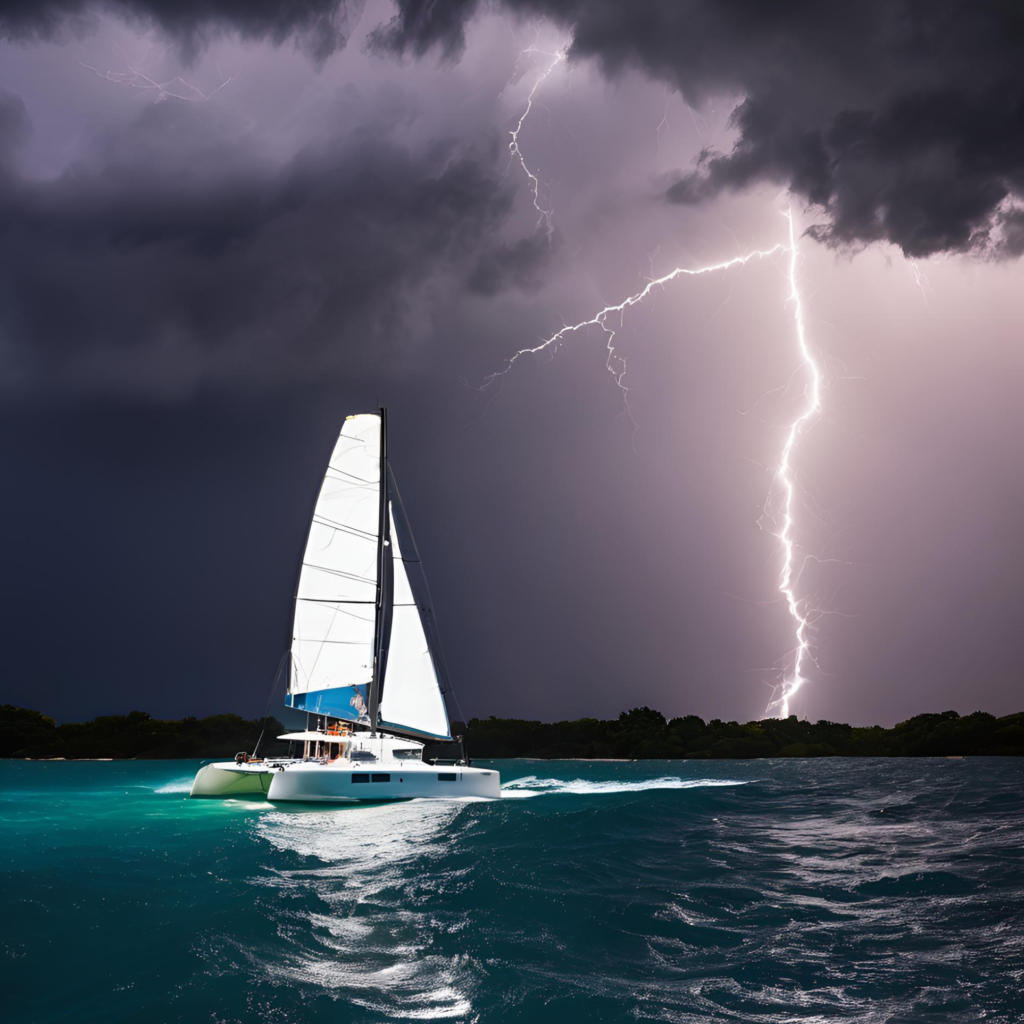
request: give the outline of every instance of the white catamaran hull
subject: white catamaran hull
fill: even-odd
[[[497,771],[463,766],[428,766],[421,762],[398,766],[391,764],[364,766],[320,764],[314,762],[293,765],[272,774],[267,798],[272,802],[344,803],[404,800],[417,798],[446,799],[470,797],[496,799],[500,797],[500,777]]]
[[[233,762],[220,762],[206,765],[199,770],[194,779],[190,793],[190,797],[242,798],[263,797],[267,795],[274,770],[262,765],[237,764]]]

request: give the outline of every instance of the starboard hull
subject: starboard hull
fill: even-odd
[[[294,765],[272,775],[267,798],[272,802],[329,803],[342,804],[420,799],[446,799],[471,798],[496,799],[500,797],[500,775],[497,771],[468,767],[437,768],[418,764],[411,766],[380,765],[373,768],[311,764]]]

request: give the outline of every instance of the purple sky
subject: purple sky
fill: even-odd
[[[609,716],[635,705],[742,721],[762,715],[794,637],[778,593],[779,544],[758,525],[786,429],[805,397],[783,256],[667,286],[627,314],[615,341],[628,360],[629,408],[606,366],[606,336],[597,328],[571,336],[556,354],[524,358],[484,393],[475,388],[519,349],[640,289],[648,278],[784,243],[790,203],[800,223],[799,272],[810,342],[827,378],[823,412],[796,449],[796,540],[808,563],[797,592],[817,610],[817,663],[792,706],[801,716],[886,725],[923,710],[1020,710],[1024,489],[1020,266],[1024,104],[1019,69],[1024,26],[998,6],[872,4],[849,26],[805,3],[783,4],[773,25],[751,3],[653,3],[635,20],[621,3],[528,2],[431,6],[310,2],[294,23],[268,5],[54,2],[0,7],[0,364],[6,645],[0,699],[68,718],[140,708],[157,715],[260,711],[289,632],[291,589],[322,467],[344,414],[389,405],[391,456],[427,567],[460,707],[466,715]],[[555,224],[550,243],[507,143],[534,84],[555,50],[573,46],[540,88],[519,140]],[[121,81],[131,66],[180,95],[216,94],[191,102]]]

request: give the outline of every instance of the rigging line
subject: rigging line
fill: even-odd
[[[342,570],[303,561],[300,565],[307,567],[349,580],[375,585],[375,579],[362,576],[352,573],[344,572]]]
[[[293,642],[301,642],[321,644],[333,644],[357,646],[366,646],[368,641],[362,640],[352,641],[321,639],[313,639],[305,640],[300,637],[294,637]]]
[[[319,513],[315,513],[312,522],[324,526],[329,529],[359,538],[371,541],[376,540],[373,534],[348,525],[339,523]]]
[[[446,689],[444,695],[446,696],[450,695],[459,713],[461,722],[468,730],[468,720],[465,716],[450,680],[446,680]],[[449,721],[449,731],[451,726]]]
[[[353,526],[349,523],[335,520],[323,509],[319,507],[314,508],[313,519],[322,518],[326,523],[334,525],[338,529],[342,529],[364,534],[369,537],[374,537],[373,532],[367,529]],[[354,507],[349,511],[349,515],[356,511]]]
[[[263,726],[259,736],[253,749],[252,757],[255,758],[258,751],[259,745],[263,738],[266,728],[269,708],[281,677],[285,662],[291,652],[287,649],[282,655],[279,661],[273,684],[266,705],[263,718]]]
[[[330,478],[329,474],[333,472],[340,477],[344,477],[355,482],[357,486],[365,486],[367,487],[374,486],[376,482],[371,478],[363,478],[350,471],[338,468],[329,462],[324,478]]]
[[[334,614],[329,628],[333,628],[335,618],[340,614],[344,615],[360,623],[367,624],[374,622],[375,620],[361,615],[356,612],[342,608],[339,603],[334,606],[333,610]],[[303,638],[293,636],[293,640],[301,639]],[[305,642],[316,642],[310,639]]]

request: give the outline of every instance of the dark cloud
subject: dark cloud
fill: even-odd
[[[433,49],[439,50],[443,60],[455,60],[461,55],[465,47],[464,25],[478,8],[478,0],[395,0],[398,11],[387,23],[379,26],[370,34],[369,45],[377,51],[401,54],[410,53],[421,58]]]
[[[817,237],[833,245],[857,246],[884,239],[916,257],[949,250],[1015,256],[1015,202],[1024,190],[1024,8],[1011,0],[875,0],[840,6],[797,0],[768,4],[752,0],[651,0],[633,4],[612,0],[497,0],[491,5],[517,16],[549,18],[573,34],[572,57],[597,59],[610,76],[632,67],[675,85],[692,105],[714,97],[735,98],[733,124],[739,136],[731,152],[711,152],[667,190],[668,201],[688,204],[764,181],[786,187],[827,214]],[[345,44],[362,0],[310,0],[286,6],[266,0],[105,0],[50,0],[44,3],[0,2],[0,33],[10,38],[52,37],[86,23],[91,11],[106,10],[134,22],[156,25],[188,55],[222,32],[279,43],[291,37],[318,61]],[[478,0],[396,0],[396,14],[369,34],[370,49],[420,57],[432,51],[454,61],[465,48],[465,24],[483,7]]]
[[[554,247],[554,238],[549,239],[547,231],[539,226],[532,235],[512,243],[499,243],[482,253],[467,283],[471,291],[484,296],[491,296],[512,287],[528,290],[535,290],[543,284],[542,272]]]
[[[817,236],[833,245],[856,246],[880,240],[893,242],[912,257],[953,250],[1016,256],[1017,219],[1012,204],[1024,191],[1024,6],[1005,0],[876,0],[844,6],[799,0],[768,4],[752,0],[653,0],[633,4],[612,0],[504,0],[502,7],[521,15],[551,18],[573,33],[572,57],[598,59],[610,76],[632,67],[675,85],[692,105],[714,96],[738,97],[732,121],[739,137],[730,153],[706,153],[696,170],[682,175],[666,194],[671,202],[691,203],[766,180],[788,188],[828,214]],[[403,0],[386,38],[397,51],[420,53],[433,45],[450,56],[462,47],[462,28],[449,12],[441,19],[425,0]],[[467,18],[477,5],[467,2],[456,9]]]
[[[157,28],[177,44],[186,60],[196,56],[212,38],[230,32],[246,40],[280,43],[290,39],[318,62],[345,46],[366,0],[291,0],[286,4],[275,0],[0,0],[0,38],[12,40],[61,40],[67,34],[81,35],[96,29],[96,13],[107,13],[136,25]]]
[[[4,162],[9,162],[18,149],[26,142],[30,135],[30,124],[24,103],[19,96],[0,89],[0,168]]]
[[[492,147],[482,152],[442,140],[416,153],[364,128],[307,148],[281,165],[267,162],[236,131],[231,119],[212,105],[161,103],[148,106],[130,127],[110,137],[51,182],[23,179],[11,172],[0,198],[0,260],[8,269],[0,286],[0,331],[49,382],[88,379],[147,390],[186,389],[201,378],[264,382],[272,377],[317,375],[344,364],[347,374],[412,354],[424,305],[419,291],[429,284],[434,295],[470,290],[491,294],[505,287],[528,287],[549,249],[532,241],[505,250],[498,230],[512,204],[513,187],[503,179]],[[0,101],[0,138],[23,131],[23,118],[14,99]]]

